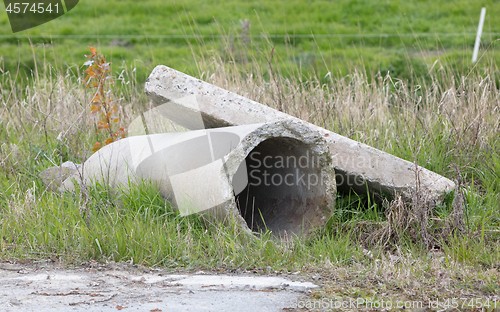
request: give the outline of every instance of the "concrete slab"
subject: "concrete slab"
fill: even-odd
[[[286,119],[298,119],[251,100],[165,66],[160,65],[153,70],[145,85],[145,92],[156,106],[163,106],[168,118],[182,126],[191,129],[200,128],[200,122],[191,122],[199,119],[200,114],[205,128],[211,128],[269,122]],[[358,192],[366,192],[366,185],[371,192],[383,193],[391,195],[399,194],[406,200],[411,200],[412,196],[417,189],[423,191],[431,204],[441,202],[444,197],[444,193],[454,189],[455,185],[452,181],[440,175],[412,163],[379,150],[309,123],[305,123],[312,129],[319,132],[326,140],[332,157],[337,179],[337,185],[339,189],[345,189],[352,188]]]
[[[319,287],[311,282],[294,282],[288,279],[279,277],[223,275],[214,275],[143,273],[124,269],[114,270],[100,270],[85,268],[65,269],[52,266],[35,268],[19,267],[7,270],[3,266],[0,270],[0,311],[114,311],[126,309],[125,311],[280,311],[287,308],[293,307],[298,298],[305,296],[304,292]]]

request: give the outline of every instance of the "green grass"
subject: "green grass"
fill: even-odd
[[[488,33],[500,33],[500,24],[496,18],[500,13],[500,5],[494,1],[408,1],[403,3],[399,1],[273,1],[239,2],[196,1],[166,2],[158,0],[138,1],[103,1],[89,0],[81,3],[61,18],[3,39],[0,48],[4,71],[15,72],[19,61],[24,71],[34,70],[33,52],[37,59],[47,59],[50,63],[66,67],[81,64],[81,56],[87,52],[87,46],[97,46],[116,66],[124,62],[137,68],[139,82],[144,82],[151,69],[158,64],[163,64],[191,74],[200,74],[191,55],[193,51],[209,56],[224,51],[227,46],[239,52],[236,61],[244,66],[250,56],[265,65],[273,47],[275,56],[281,58],[283,68],[301,67],[306,76],[315,71],[322,77],[329,71],[342,77],[357,67],[364,67],[370,75],[378,71],[387,72],[398,78],[411,78],[408,62],[412,63],[418,75],[425,75],[436,59],[460,70],[471,66],[472,48],[481,6],[488,7],[484,31]],[[496,35],[484,34],[481,50],[488,49],[498,63]],[[4,36],[12,33],[5,13],[0,18],[0,31]],[[241,21],[250,21],[248,30],[243,29]],[[368,34],[374,37],[356,38],[359,34]],[[125,36],[114,41],[106,36]],[[177,37],[173,38],[156,38],[164,35]],[[423,33],[431,36],[412,36]],[[444,34],[462,34],[457,36],[449,36]],[[235,41],[228,45],[224,40]],[[268,38],[259,38],[264,33]],[[290,37],[276,36],[286,34]],[[306,37],[312,34],[317,37]],[[229,38],[221,38],[225,34]],[[69,38],[63,36],[78,36]]]
[[[479,297],[499,294],[500,226],[500,125],[498,60],[494,47],[490,49],[474,68],[470,66],[470,37],[466,45],[456,37],[444,37],[439,45],[446,50],[441,56],[435,54],[435,43],[407,38],[365,39],[350,43],[318,38],[315,44],[303,37],[285,44],[272,38],[272,33],[351,33],[410,32],[405,12],[415,32],[454,32],[455,27],[473,33],[478,13],[470,2],[438,2],[375,5],[359,2],[310,4],[305,11],[299,2],[285,6],[275,2],[255,5],[229,3],[223,10],[220,3],[185,2],[181,5],[165,5],[156,9],[154,1],[105,3],[86,1],[62,18],[29,31],[32,35],[67,34],[111,35],[182,34],[202,33],[222,35],[213,39],[199,40],[131,39],[127,47],[108,46],[109,40],[56,39],[52,45],[42,46],[36,38],[32,45],[22,40],[5,39],[0,48],[4,64],[0,82],[0,259],[50,258],[76,264],[88,261],[130,261],[144,265],[194,269],[201,268],[222,270],[245,269],[263,273],[301,271],[326,277],[325,288],[313,295],[321,298],[389,296],[393,298],[438,298],[443,280],[456,298],[466,289]],[[126,124],[148,108],[149,101],[142,91],[142,84],[154,64],[166,64],[275,108],[282,106],[285,112],[418,164],[454,180],[463,182],[464,210],[462,233],[453,224],[453,194],[449,195],[444,205],[433,207],[415,203],[399,203],[352,193],[338,195],[334,216],[310,238],[286,243],[274,240],[268,231],[251,237],[233,224],[221,224],[195,216],[181,217],[160,197],[156,188],[148,183],[132,186],[129,191],[112,192],[99,184],[75,193],[49,192],[38,176],[44,169],[68,160],[81,163],[88,158],[95,139],[95,125],[84,116],[89,98],[79,80],[87,45],[96,45],[112,60],[115,85],[113,97],[120,108],[120,119]],[[251,34],[268,33],[269,37],[245,43],[243,36],[232,42],[227,29],[245,17],[252,20]],[[487,31],[498,31],[497,19],[487,19]],[[491,17],[498,10],[498,4],[484,2]],[[424,211],[429,217],[427,222],[417,220],[415,211]],[[217,26],[207,16],[220,14]],[[189,12],[197,29],[188,28]],[[378,74],[376,69],[385,67],[392,70]],[[398,221],[393,224],[388,219],[389,213]],[[253,9],[260,15],[261,27]],[[271,58],[272,45],[277,51]]]
[[[307,245],[299,243],[294,246],[281,245],[272,239],[271,233],[265,233],[256,238],[234,226],[225,226],[192,216],[182,217],[165,202],[155,187],[146,183],[138,186],[133,185],[125,191],[118,192],[111,196],[109,191],[100,186],[92,186],[85,199],[85,207],[82,206],[82,192],[58,194],[41,191],[38,195],[36,186],[30,189],[29,196],[20,199],[19,205],[10,202],[8,206],[2,207],[2,225],[0,232],[2,250],[0,257],[43,257],[56,258],[60,257],[77,264],[90,259],[100,260],[129,261],[149,266],[159,266],[177,268],[209,268],[224,267],[250,269],[270,267],[274,270],[300,269],[305,258],[309,259],[308,263],[312,264],[327,256],[340,262],[345,261],[357,250],[348,236],[338,237],[327,235]],[[86,209],[90,210],[90,214],[85,213]],[[345,247],[352,246],[353,250]]]

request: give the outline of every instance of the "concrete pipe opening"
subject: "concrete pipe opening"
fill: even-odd
[[[294,138],[280,137],[274,137],[261,142],[245,157],[246,172],[248,176],[248,183],[244,190],[235,197],[240,214],[250,230],[261,232],[267,230],[271,231],[275,237],[285,238],[294,235],[300,236],[309,232],[315,226],[322,225],[330,214],[324,210],[330,203],[326,202],[332,200],[329,193],[331,189],[330,175],[325,173],[326,159],[311,145]]]

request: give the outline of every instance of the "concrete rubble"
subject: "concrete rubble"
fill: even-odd
[[[189,129],[213,128],[272,122],[280,120],[293,120],[300,123],[299,119],[218,87],[165,66],[160,65],[155,68],[148,79],[145,86],[145,91],[155,106],[162,106],[169,119],[180,125]],[[445,193],[455,188],[454,182],[442,176],[424,168],[359,142],[350,139],[312,124],[301,121],[307,126],[320,134],[326,141],[330,151],[336,175],[338,190],[344,190],[351,188],[358,192],[366,192],[367,187],[372,192],[393,196],[399,195],[406,200],[410,200],[417,190],[423,191],[430,204],[442,203]],[[192,120],[198,120],[201,114],[202,124]]]
[[[129,137],[104,147],[92,156],[80,167],[71,163],[48,169],[41,174],[45,183],[54,188],[60,185],[62,190],[73,190],[78,184],[99,182],[116,190],[146,180],[154,182],[159,187],[161,195],[184,215],[198,213],[220,220],[235,220],[247,231],[270,229],[275,236],[285,238],[289,235],[308,235],[315,227],[323,225],[333,212],[337,189],[344,191],[352,189],[358,193],[368,192],[400,197],[410,202],[417,192],[431,205],[442,203],[445,193],[455,188],[455,183],[440,175],[412,163],[304,121],[165,66],[156,66],[145,84],[145,91],[155,106],[131,122]]]
[[[59,166],[50,167],[41,172],[40,175],[44,184],[53,191],[57,191],[58,189],[67,178],[76,173],[81,166],[80,164],[76,164],[70,161],[66,161]]]

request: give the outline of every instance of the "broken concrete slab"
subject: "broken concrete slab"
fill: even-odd
[[[298,121],[299,119],[208,83],[168,67],[160,65],[155,68],[147,80],[145,87],[145,92],[156,106],[164,105],[168,118],[184,127],[191,129],[199,129],[201,124],[192,122],[201,116],[203,123],[202,127],[209,128],[242,125],[255,123],[270,122],[291,118]],[[430,204],[442,202],[445,192],[453,190],[455,186],[454,182],[438,174],[400,158],[309,123],[305,123],[309,127],[320,133],[327,141],[336,173],[338,190],[353,188],[357,192],[366,192],[366,188],[373,192],[391,195],[400,195],[406,200],[411,200],[413,194],[418,190],[425,192]]]
[[[316,227],[323,225],[333,212],[336,194],[336,187],[331,157],[323,136],[298,120],[281,120],[270,123],[183,132],[135,136],[120,140],[104,147],[90,157],[79,171],[65,181],[61,187],[65,190],[74,190],[78,184],[98,183],[109,186],[113,189],[126,188],[132,183],[140,183],[144,180],[153,181],[159,188],[160,194],[184,215],[199,213],[221,220],[234,219],[247,230],[258,230],[269,229],[275,236],[306,235]]]

